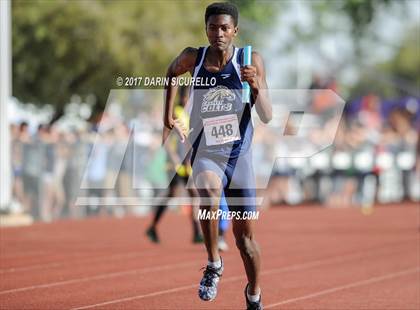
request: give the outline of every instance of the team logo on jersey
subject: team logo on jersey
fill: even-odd
[[[219,86],[210,89],[204,96],[201,108],[201,113],[210,112],[232,111],[232,103],[235,99],[235,93],[230,89],[224,86]]]

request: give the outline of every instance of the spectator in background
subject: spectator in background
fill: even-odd
[[[417,136],[416,155],[415,163],[414,176],[414,182],[416,186],[414,187],[417,195],[420,196],[419,193],[420,189],[420,140],[418,134]]]
[[[411,116],[407,110],[403,109],[394,109],[390,114],[389,119],[389,123],[392,129],[398,137],[398,147],[401,149],[414,149],[417,142],[418,134],[412,125],[411,120]]]
[[[319,74],[315,74],[312,76],[312,80],[310,85],[309,88],[311,90],[323,89],[325,87],[321,77]]]
[[[380,107],[381,102],[379,97],[373,94],[370,94],[362,98],[361,107],[360,111],[357,114],[357,119],[361,126],[367,130],[367,138],[373,143],[377,144],[380,137],[380,133],[382,129],[384,121],[381,114]]]
[[[87,134],[81,133],[73,129],[66,134],[66,143],[68,151],[68,156],[65,174],[64,173],[63,181],[65,193],[65,203],[64,212],[74,218],[82,216],[82,214],[76,207],[75,202],[79,192],[83,170],[85,167],[84,163],[87,161],[87,145],[82,137]]]
[[[361,107],[360,111],[358,113],[357,117],[362,126],[363,126],[369,130],[373,130],[376,132],[380,131],[382,127],[382,122],[383,122],[380,110],[380,101],[379,97],[373,94],[370,94],[362,98]]]
[[[25,209],[32,215],[35,220],[40,218],[41,188],[42,180],[42,175],[45,165],[45,149],[40,140],[40,135],[39,131],[42,131],[42,126],[40,127],[35,135],[31,137],[29,133],[27,124],[22,124],[21,139],[23,145],[22,150],[23,154],[22,161],[22,175],[25,198]]]
[[[18,126],[14,124],[10,125],[11,139],[11,151],[12,157],[11,155],[13,177],[12,194],[21,208],[24,206],[24,192],[22,178],[22,156],[23,158],[22,149],[22,143],[21,139],[22,131],[26,128],[27,130],[27,123],[22,123]]]
[[[121,148],[115,136],[115,129],[111,127],[106,133],[106,142],[108,146],[108,150],[106,168],[105,186],[106,188],[105,193],[106,199],[109,204],[115,204],[117,199],[119,186],[117,180],[122,161],[123,156],[120,152],[125,152],[125,148]]]
[[[357,145],[357,141],[352,141],[354,138],[349,133],[354,130],[344,117],[341,121],[337,131],[332,159],[332,190],[326,202],[329,207],[347,207],[351,205],[357,189],[357,183],[355,178],[351,160],[354,149]]]
[[[311,112],[319,116],[325,120],[330,119],[336,107],[337,103],[337,99],[335,94],[338,90],[336,80],[331,78],[324,83],[317,82],[316,87],[319,87],[319,89],[313,89],[312,96],[311,108]],[[311,85],[312,88],[316,85]]]
[[[105,181],[107,169],[107,161],[109,149],[106,133],[98,133],[96,142],[94,145],[92,140],[91,143],[91,149],[87,166],[87,180],[89,184],[89,193],[90,201],[89,205],[87,209],[87,215],[96,215],[103,212],[101,212],[101,204],[103,204]]]
[[[128,150],[131,149],[128,128],[123,123],[115,124],[115,127],[108,132],[109,144],[109,150],[107,160],[107,173],[106,182],[108,190],[107,191],[107,199],[110,201],[114,201],[115,203],[112,213],[118,216],[122,216],[128,212],[127,207],[121,205],[118,198],[131,197],[132,195],[132,183],[130,177],[130,169],[132,165],[130,165],[129,160],[132,156]]]
[[[389,122],[391,129],[394,132],[391,146],[391,150],[395,156],[405,155],[403,162],[399,162],[397,156],[396,159],[402,174],[402,181],[403,199],[410,199],[410,181],[415,162],[415,156],[418,134],[412,125],[411,118],[412,118],[408,111],[404,109],[398,108],[391,111],[389,118]],[[412,158],[413,165],[411,166],[406,162],[411,161]]]
[[[67,215],[67,210],[65,210],[65,196],[64,181],[64,177],[67,167],[67,163],[69,155],[69,149],[66,143],[66,132],[54,132],[56,144],[55,148],[55,152],[54,173],[53,177],[54,179],[54,188],[55,200],[54,217],[59,218]]]
[[[288,162],[288,157],[278,157],[275,161],[267,188],[266,203],[269,205],[289,204],[290,183],[292,177],[293,178],[295,174],[295,169],[292,168]],[[275,154],[280,154],[280,148],[283,153],[289,152],[289,145],[283,142],[279,133],[272,133],[271,137],[272,141],[278,142],[267,149]],[[296,135],[298,125],[292,117],[289,117],[288,121],[285,127],[283,135]],[[266,140],[271,138],[270,136],[266,136]],[[269,144],[269,139],[265,141]]]
[[[45,163],[44,168],[42,172],[42,182],[41,186],[42,192],[41,217],[42,221],[51,221],[53,218],[53,209],[56,202],[56,187],[54,177],[55,169],[55,165],[56,153],[55,155],[56,147],[55,142],[51,133],[51,127],[47,125],[40,125],[39,133],[40,143],[44,149],[45,155]]]

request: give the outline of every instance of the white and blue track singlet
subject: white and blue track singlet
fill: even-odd
[[[240,77],[240,66],[243,52],[241,48],[234,47],[233,55],[223,69],[218,72],[209,72],[204,66],[205,59],[209,47],[200,47],[198,53],[193,74],[193,78],[202,78],[202,80],[207,80],[216,79],[215,85],[209,86],[194,86],[191,90],[189,103],[187,108],[190,114],[190,134],[189,138],[194,150],[194,153],[198,152],[201,156],[205,155],[229,158],[234,158],[244,154],[248,151],[252,143],[253,129],[251,114],[252,103],[242,103],[242,83]]]

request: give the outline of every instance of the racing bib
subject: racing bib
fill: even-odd
[[[218,145],[239,140],[241,139],[240,135],[238,119],[236,114],[230,114],[209,118],[203,119],[203,123],[206,140],[206,145],[209,146]]]

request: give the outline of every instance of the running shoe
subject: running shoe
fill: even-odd
[[[244,291],[246,302],[247,310],[263,310],[263,306],[261,298],[261,294],[260,292],[260,297],[258,302],[252,302],[248,300],[247,292],[249,284],[247,284]]]
[[[159,243],[160,241],[156,231],[155,228],[151,227],[146,231],[146,236],[148,237],[151,242],[155,243]]]
[[[217,286],[219,282],[223,272],[223,260],[221,259],[222,264],[220,268],[215,268],[208,266],[206,266],[204,271],[202,280],[200,282],[198,293],[199,297],[204,301],[211,301],[215,299],[217,295]]]
[[[204,241],[203,236],[201,234],[197,234],[196,235],[195,234],[193,238],[193,242],[194,244],[203,243]]]
[[[224,238],[225,237],[219,236],[218,243],[218,247],[219,251],[221,251],[225,252],[229,250],[229,247]]]

